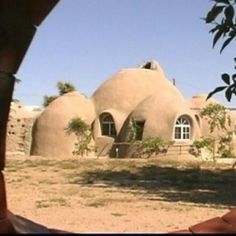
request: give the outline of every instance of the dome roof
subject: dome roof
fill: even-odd
[[[90,124],[92,123],[95,117],[94,105],[91,100],[82,95],[77,92],[73,92],[62,95],[51,103],[49,105],[42,113],[38,118],[35,123],[33,131],[33,143],[31,153],[34,155],[39,155],[47,157],[70,157],[74,148],[75,137],[72,135],[66,135],[65,129],[71,119],[75,117],[79,117],[87,123]]]
[[[148,61],[141,65],[139,68],[149,69],[152,70],[157,70],[155,71],[161,70],[161,68],[158,62],[154,60],[150,60],[152,61]]]
[[[190,108],[203,108],[205,106],[210,104],[211,103],[219,103],[218,101],[212,98],[209,98],[207,101],[206,99],[208,95],[206,94],[201,94],[193,96],[190,100],[187,100],[187,102]]]
[[[139,103],[147,97],[152,94],[156,91],[164,90],[167,94],[172,94],[172,97],[182,97],[181,93],[176,88],[169,80],[167,80],[163,71],[159,65],[156,64],[154,65],[159,68],[154,70],[142,68],[126,69],[121,70],[110,79],[104,82],[95,92],[92,97],[94,101],[95,105],[96,111],[99,114],[105,110],[112,108],[125,113],[125,114],[129,114]]]
[[[161,91],[156,92],[143,101],[136,107],[134,111],[131,115],[131,119],[142,121],[142,119],[145,123],[143,137],[154,137],[159,136],[167,140],[172,140],[173,136],[175,121],[181,116],[186,116],[190,117],[192,125],[194,126],[194,130],[193,137],[199,136],[199,131],[198,126],[195,119],[193,111],[190,110],[186,104],[185,99],[181,96],[176,96],[176,94],[168,93],[164,90],[159,90]]]

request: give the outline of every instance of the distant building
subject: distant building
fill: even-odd
[[[130,122],[134,121],[139,128],[139,132],[136,138],[139,140],[149,137],[160,137],[167,141],[174,141],[174,146],[190,146],[193,141],[210,133],[209,126],[206,120],[200,118],[199,113],[204,106],[210,103],[218,103],[213,99],[206,100],[206,95],[201,95],[193,96],[192,99],[185,99],[179,90],[166,77],[162,69],[156,61],[151,61],[146,63],[138,68],[133,68],[123,69],[102,84],[89,98],[77,92],[72,92],[59,97],[50,104],[37,118],[33,126],[32,135],[31,154],[47,157],[63,158],[72,157],[72,153],[76,139],[74,135],[66,135],[65,128],[70,120],[75,117],[79,117],[92,127],[93,137],[93,141],[98,148],[97,155],[106,155],[115,156],[114,149],[119,148],[119,157],[125,157],[130,155],[130,145],[127,145],[129,138]],[[229,129],[234,130],[235,118],[234,113],[229,111],[233,123]]]
[[[31,110],[18,101],[15,101],[11,103],[11,105],[9,117],[7,129],[7,144],[6,146],[7,154],[30,154],[31,145],[32,137],[31,130],[34,122],[37,116],[42,112],[38,109],[39,110]]]

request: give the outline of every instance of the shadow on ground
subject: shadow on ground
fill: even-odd
[[[163,167],[152,165],[148,166],[138,167],[132,171],[123,169],[119,170],[106,170],[86,171],[80,174],[73,179],[73,183],[77,183],[88,186],[98,183],[103,183],[107,186],[128,189],[137,190],[137,194],[140,189],[145,192],[145,197],[151,200],[156,200],[160,199],[172,202],[182,201],[190,203],[216,205],[219,207],[230,206],[230,207],[236,205],[236,171],[232,169],[222,170],[206,170],[198,168],[179,169],[172,167]]]

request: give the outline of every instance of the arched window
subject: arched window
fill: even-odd
[[[187,117],[183,117],[183,116],[178,118],[175,124],[175,139],[178,140],[189,140],[191,135],[191,126],[190,121]]]
[[[112,116],[108,113],[105,113],[101,115],[100,118],[102,135],[111,137],[115,137],[116,135],[116,130],[114,121]]]

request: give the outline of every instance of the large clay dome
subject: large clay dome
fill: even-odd
[[[147,67],[136,68],[128,69],[124,69],[120,71],[102,84],[95,92],[92,97],[94,101],[95,105],[96,111],[99,114],[105,110],[112,108],[125,113],[125,114],[129,114],[140,102],[150,95],[154,93],[162,90],[169,94],[174,98],[175,96],[182,97],[182,95],[170,81],[166,78],[164,73],[162,69],[159,64],[155,64],[155,69],[147,69]]]
[[[33,140],[31,152],[32,155],[40,155],[46,157],[58,157],[64,158],[72,156],[72,152],[74,148],[75,136],[66,134],[65,129],[71,119],[75,117],[79,117],[87,123],[90,124],[92,123],[95,117],[94,105],[90,99],[84,96],[77,92],[72,92],[64,95],[58,98],[51,103],[38,118],[35,123],[33,130]]]

